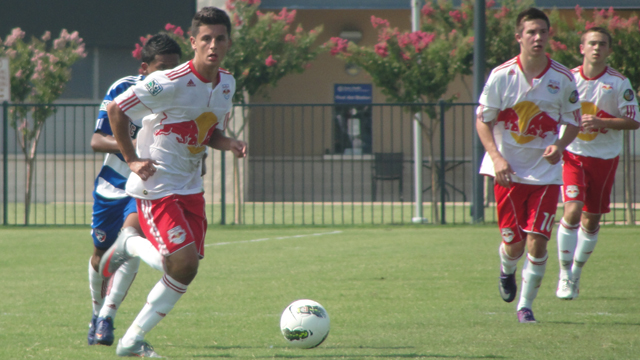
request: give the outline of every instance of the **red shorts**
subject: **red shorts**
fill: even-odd
[[[136,199],[141,228],[149,241],[157,248],[161,255],[168,256],[194,242],[200,258],[204,257],[204,242],[207,226],[205,211],[205,201],[202,193],[187,195],[173,195],[153,200]]]
[[[496,182],[494,187],[498,216],[498,222],[503,241],[508,244],[526,240],[526,233],[537,233],[549,238],[553,227],[560,193],[560,185],[536,185],[513,183],[510,188],[503,187]]]
[[[619,157],[611,159],[603,159],[578,155],[565,151],[563,155],[563,202],[570,202],[578,201],[584,203],[583,211],[594,214],[602,214],[610,212],[610,196],[615,178],[616,169],[619,161]]]

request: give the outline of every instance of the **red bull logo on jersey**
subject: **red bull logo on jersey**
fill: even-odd
[[[163,127],[154,133],[155,136],[167,136],[174,135],[179,143],[186,144],[189,151],[193,154],[198,154],[205,150],[205,145],[209,140],[218,122],[217,116],[211,112],[207,112],[202,114],[193,120],[177,123],[167,124],[163,124]]]
[[[230,96],[231,96],[231,92],[229,84],[222,84],[222,88],[223,88],[222,92],[225,99],[228,100],[229,100]]]
[[[613,118],[613,116],[604,111],[599,109],[595,104],[588,102],[581,102],[581,110],[583,115],[589,114],[594,115],[600,118]],[[580,140],[587,141],[591,141],[595,139],[600,133],[605,134],[609,131],[603,128],[599,129],[593,129],[587,130],[581,125],[579,134],[577,136]]]
[[[612,91],[613,89],[613,85],[608,83],[604,83],[602,86],[602,88],[603,92],[608,93]]]
[[[535,103],[528,101],[523,101],[510,108],[501,111],[498,115],[497,122],[504,122],[505,129],[509,131],[514,140],[519,144],[526,144],[538,138],[545,138],[549,133],[554,134],[558,134],[558,122],[540,109]]]
[[[552,94],[556,94],[559,92],[560,88],[560,82],[555,80],[549,80],[549,82],[547,86],[548,91]]]

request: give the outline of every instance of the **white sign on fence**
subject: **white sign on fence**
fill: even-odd
[[[10,101],[10,79],[9,62],[9,58],[0,58],[0,103],[6,101]]]

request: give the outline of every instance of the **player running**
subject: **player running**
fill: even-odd
[[[104,163],[95,181],[93,213],[92,218],[92,234],[94,245],[94,251],[89,264],[89,282],[93,305],[93,313],[88,332],[88,344],[110,345],[114,342],[113,326],[116,313],[137,273],[139,265],[139,258],[132,258],[123,264],[109,281],[104,279],[98,272],[99,264],[104,253],[115,241],[121,228],[128,228],[134,236],[131,241],[139,241],[154,249],[146,240],[138,235],[142,233],[140,229],[135,200],[125,193],[125,183],[131,171],[121,155],[111,129],[107,112],[107,105],[130,87],[155,71],[169,69],[178,65],[181,54],[180,46],[167,35],[160,34],[150,38],[142,49],[141,75],[125,77],[115,82],[109,89],[101,105],[91,143],[93,151],[106,153]],[[149,255],[148,262],[157,269],[162,270],[162,257],[157,253]],[[129,136],[134,140],[140,127],[140,120],[127,124]]]
[[[582,269],[594,250],[598,239],[599,225],[602,214],[610,212],[610,196],[623,142],[622,130],[634,130],[640,127],[637,99],[628,79],[607,65],[607,58],[612,52],[612,37],[606,29],[599,27],[592,27],[584,32],[581,38],[580,51],[584,56],[582,65],[572,70],[580,95],[582,110],[582,124],[579,135],[566,149],[563,156],[563,190],[564,214],[557,231],[558,251],[560,266],[559,281],[556,294],[558,298],[571,300],[578,297],[580,280]]]
[[[566,67],[547,57],[545,49],[548,42],[550,25],[547,16],[540,9],[530,8],[517,15],[515,38],[520,46],[520,54],[513,59],[493,69],[480,96],[476,125],[479,137],[486,151],[480,170],[481,174],[494,177],[498,219],[502,240],[499,251],[501,265],[499,287],[500,293],[504,301],[511,302],[515,299],[517,290],[515,275],[519,259],[528,250],[522,273],[522,287],[516,314],[520,323],[536,322],[532,309],[532,303],[536,296],[545,272],[547,259],[547,243],[550,237],[562,182],[562,170],[560,162],[563,151],[579,132],[580,107],[577,89],[572,74]],[[566,130],[562,136],[558,136],[561,123],[566,123]]]
[[[148,295],[146,304],[118,344],[115,354],[123,356],[160,357],[143,338],[171,311],[196,275],[200,259],[204,257],[204,241],[207,225],[200,167],[206,146],[221,150],[230,150],[238,157],[246,156],[246,143],[224,136],[223,132],[230,115],[235,84],[234,76],[219,67],[231,45],[231,24],[227,13],[215,7],[205,7],[195,14],[191,28],[191,45],[195,52],[194,58],[170,71],[156,72],[118,96],[107,108],[114,134],[122,154],[132,172],[126,184],[126,193],[136,198],[138,210],[143,216],[140,224],[147,238],[165,258],[165,274]],[[103,276],[112,273],[136,251],[125,230],[103,258],[99,267]],[[137,141],[137,154],[128,132],[130,119],[144,117]]]

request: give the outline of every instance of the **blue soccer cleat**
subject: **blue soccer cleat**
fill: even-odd
[[[95,345],[96,343],[95,335],[96,331],[96,324],[98,317],[97,315],[92,315],[91,321],[90,321],[89,325],[89,329],[87,338],[88,342],[88,345]]]
[[[101,317],[97,321],[97,328],[95,332],[95,342],[102,345],[111,346],[114,341],[114,331],[113,320],[110,316],[105,318]]]

